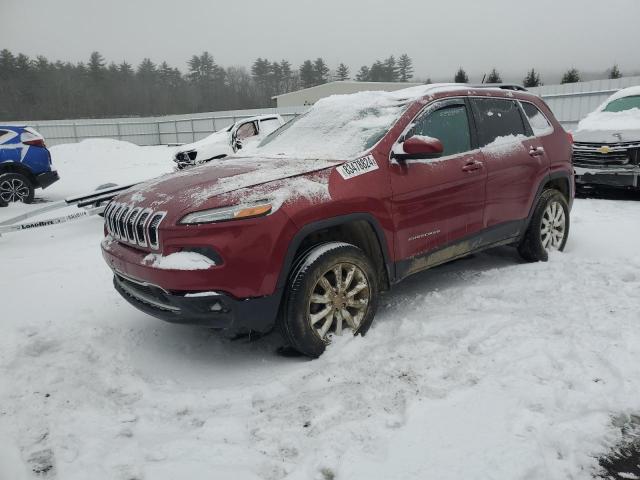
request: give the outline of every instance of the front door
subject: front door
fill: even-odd
[[[430,105],[414,120],[413,125],[401,140],[416,135],[432,137],[440,140],[444,148],[443,155],[436,159],[393,161],[390,169],[394,220],[396,233],[396,258],[400,260],[413,259],[479,232],[483,227],[483,215],[485,195],[486,172],[482,153],[476,146],[475,136],[470,126],[470,113],[463,98],[442,100]]]

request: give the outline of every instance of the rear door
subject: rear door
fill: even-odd
[[[396,258],[405,259],[419,256],[482,230],[486,175],[482,153],[476,147],[475,132],[471,129],[470,114],[465,100],[461,98],[442,100],[429,105],[416,119],[404,138],[409,138],[415,134],[439,139],[444,147],[444,154],[438,159],[393,161],[390,170],[396,238]]]
[[[487,175],[486,204],[484,214],[484,224],[489,227],[523,219],[527,217],[541,177],[548,168],[548,163],[543,146],[539,139],[532,134],[529,124],[525,120],[519,104],[517,100],[504,98],[471,98],[470,102],[478,132],[479,145],[484,155]]]

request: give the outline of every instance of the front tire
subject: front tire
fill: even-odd
[[[6,173],[0,175],[0,198],[5,202],[9,203],[18,201],[29,204],[33,202],[35,191],[34,187],[30,180],[24,175],[17,173]]]
[[[288,295],[281,320],[281,329],[286,339],[294,349],[303,354],[314,358],[319,357],[330,342],[333,335],[342,335],[345,331],[364,335],[371,325],[377,309],[377,302],[379,289],[377,276],[372,263],[361,249],[353,245],[340,242],[330,242],[315,247],[306,253],[298,262],[290,278]]]
[[[570,214],[567,201],[561,193],[554,189],[547,189],[541,195],[535,209],[529,226],[517,250],[523,259],[531,262],[548,261],[548,251],[563,251],[568,238],[570,222]]]

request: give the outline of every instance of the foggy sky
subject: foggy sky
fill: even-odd
[[[527,69],[534,67],[544,74],[554,74],[572,67],[587,71],[602,71],[617,62],[623,72],[640,71],[639,34],[640,0],[537,0],[528,2],[500,0],[315,0],[183,0],[178,2],[162,0],[1,0],[0,47],[34,56],[40,54],[55,60],[86,61],[92,51],[99,50],[108,61],[137,63],[146,56],[157,62],[165,60],[183,70],[190,55],[208,50],[222,66],[240,65],[249,67],[258,56],[273,60],[288,59],[296,68],[304,59],[322,56],[332,69],[340,62],[347,63],[354,77],[360,66],[392,54],[408,53],[414,61],[416,77],[449,80],[460,65],[474,78],[495,66],[506,77],[521,79]]]

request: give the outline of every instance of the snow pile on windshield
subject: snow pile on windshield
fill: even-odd
[[[620,90],[611,96],[593,112],[579,122],[577,131],[623,130],[640,129],[640,108],[634,108],[617,112],[608,112],[602,111],[612,102],[625,97],[634,96],[640,96],[640,86],[635,86]]]
[[[191,252],[186,251],[182,252],[179,252],[164,256],[160,254],[148,254],[143,260],[144,264],[152,266],[159,269],[172,270],[205,270],[216,265],[214,261],[207,257],[196,252]]]
[[[425,85],[392,92],[369,91],[346,95],[334,95],[318,101],[310,110],[267,138],[255,151],[254,155],[271,156],[280,156],[293,158],[348,159],[356,157],[376,144],[401,116],[408,104],[437,89],[441,85]]]
[[[584,119],[579,122],[577,131],[621,130],[640,129],[640,109],[635,108],[618,112],[607,112],[597,111],[590,114]]]

